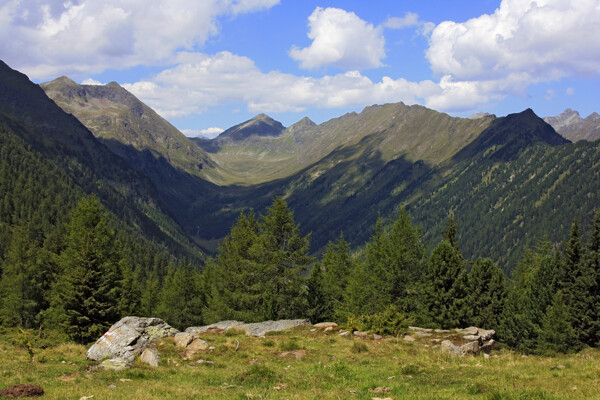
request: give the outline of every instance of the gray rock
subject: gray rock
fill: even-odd
[[[441,344],[441,353],[444,354],[448,354],[456,356],[461,356],[460,348],[452,343],[450,340],[443,340]]]
[[[434,331],[433,329],[425,328],[416,327],[412,326],[409,326],[408,329],[410,330],[422,332],[430,333]]]
[[[486,341],[492,339],[496,332],[493,330],[478,329],[478,334],[481,338],[481,340]]]
[[[338,325],[338,324],[334,322],[322,322],[320,323],[314,324],[314,327],[318,329],[334,328],[339,326]]]
[[[468,328],[456,330],[459,331],[457,332],[463,335],[477,335],[477,334],[479,330],[477,327],[468,327]]]
[[[108,370],[119,371],[132,366],[132,365],[128,360],[121,358],[114,358],[112,359],[108,359],[103,361],[100,365],[101,368]]]
[[[428,337],[432,336],[432,333],[421,331],[416,331],[415,334],[416,335],[420,337]]]
[[[470,354],[475,355],[479,353],[480,349],[480,345],[478,340],[476,340],[467,343],[459,347],[461,354],[461,355],[465,355]]]
[[[181,333],[177,333],[174,337],[175,341],[175,345],[178,347],[187,347],[194,339],[194,335],[188,332],[179,332]]]
[[[99,361],[106,358],[121,358],[130,362],[134,360],[137,355],[140,355],[149,344],[161,338],[174,336],[178,331],[170,326],[162,320],[158,318],[144,318],[129,316],[122,319],[111,327],[97,342],[88,349],[87,354],[87,359]]]
[[[405,335],[403,338],[404,341],[413,342],[416,340],[415,338],[409,335]]]
[[[140,358],[141,362],[145,363],[153,367],[158,367],[160,359],[158,352],[155,347],[147,347],[142,353]]]
[[[474,341],[478,341],[480,340],[480,336],[478,335],[465,335],[463,338],[466,340]]]
[[[368,332],[364,331],[355,331],[354,330],[353,335],[357,337],[366,338],[368,334]]]
[[[186,329],[186,332],[196,335],[204,333],[212,329],[220,329],[226,331],[232,329],[237,329],[245,331],[247,335],[256,336],[263,336],[268,332],[281,331],[304,325],[310,325],[310,321],[305,319],[298,319],[296,320],[289,320],[267,321],[255,323],[246,323],[239,321],[222,321],[210,325],[198,327],[190,327]]]
[[[373,334],[373,340],[382,340],[383,338],[383,336],[377,334]]]
[[[495,341],[494,339],[490,339],[482,344],[481,349],[485,354],[490,353],[493,349],[495,345]]]

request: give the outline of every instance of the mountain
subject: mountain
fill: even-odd
[[[547,117],[543,119],[552,126],[556,131],[566,138],[574,142],[582,140],[593,141],[600,139],[600,115],[594,112],[584,119],[580,115],[578,112],[571,109],[566,109],[564,112],[554,117]]]
[[[317,125],[306,117],[287,128],[263,114],[231,128],[214,140],[193,139],[208,159],[200,174],[177,167],[171,158],[155,157],[148,151],[131,150],[151,156],[136,158],[144,161],[142,172],[154,183],[159,201],[187,235],[204,248],[211,251],[227,233],[240,212],[251,208],[262,214],[276,195],[283,196],[293,210],[303,234],[311,233],[311,251],[317,254],[341,232],[354,247],[360,247],[368,240],[378,216],[389,222],[403,206],[411,212],[414,222],[420,225],[426,239],[433,245],[439,240],[449,212],[453,212],[458,221],[461,250],[468,259],[482,256],[493,257],[507,271],[513,267],[527,246],[534,246],[544,236],[555,243],[564,240],[560,235],[575,217],[587,222],[599,200],[600,155],[597,144],[584,141],[574,144],[560,135],[530,109],[502,117],[482,113],[466,118],[457,118],[420,106],[398,103],[369,106],[359,113],[350,113]]]
[[[369,142],[371,147],[378,150],[385,161],[389,161],[401,155],[405,155],[413,161],[423,160],[431,164],[436,164],[449,157],[472,140],[488,126],[495,117],[489,116],[473,120],[457,118],[419,106],[408,106],[402,103],[366,107],[361,113],[350,113],[318,125],[307,119],[302,120],[288,128],[276,137],[256,135],[240,141],[199,140],[195,142],[209,153],[214,162],[223,170],[227,170],[229,177],[227,184],[247,185],[264,183],[288,177],[319,162],[334,151],[346,148],[356,157],[356,144],[364,140]]]
[[[167,163],[192,175],[203,176],[210,180],[211,176],[205,173],[209,168],[211,161],[207,155],[177,129],[125,89],[115,82],[104,85],[80,85],[66,77],[62,77],[40,85],[47,95],[66,112],[72,114],[80,121],[101,141],[133,167],[144,172],[149,157],[164,159]]]
[[[221,133],[217,138],[217,140],[221,140],[225,138],[229,138],[235,141],[243,140],[255,136],[260,136],[275,137],[281,134],[286,129],[280,122],[276,121],[264,114],[260,114],[249,120],[228,129]]]
[[[202,258],[202,254],[186,237],[179,226],[172,220],[159,198],[157,189],[148,178],[131,167],[122,159],[97,140],[91,132],[75,117],[66,113],[51,100],[38,85],[33,84],[25,75],[0,62],[0,125],[3,144],[2,170],[8,177],[3,182],[2,196],[8,213],[0,224],[30,223],[32,218],[41,220],[35,224],[42,226],[54,225],[63,219],[58,217],[67,213],[77,200],[87,194],[95,194],[106,208],[112,212],[121,230],[140,235],[147,240],[167,247],[175,254],[198,260]],[[27,203],[26,211],[16,213],[16,209],[22,206]],[[25,182],[21,186],[15,182]],[[25,198],[29,200],[16,201]]]

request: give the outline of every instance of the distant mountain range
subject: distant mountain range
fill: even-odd
[[[566,138],[574,142],[582,140],[593,141],[600,139],[600,115],[595,112],[584,119],[580,116],[578,112],[567,108],[565,111],[557,116],[543,118],[548,123],[559,133]]]
[[[457,118],[420,106],[409,106],[402,103],[370,106],[359,113],[350,113],[318,125],[306,117],[287,128],[263,114],[228,129],[214,139],[189,139],[116,83],[101,86],[79,85],[65,77],[41,85],[47,95],[74,118],[60,112],[60,146],[67,149],[87,139],[90,154],[77,150],[72,156],[96,171],[114,188],[127,188],[141,181],[157,206],[156,221],[173,221],[183,238],[174,233],[169,236],[178,241],[192,240],[203,249],[211,252],[227,232],[241,211],[251,208],[262,213],[275,195],[282,195],[294,211],[303,233],[312,232],[311,248],[316,254],[341,233],[357,248],[369,238],[377,217],[390,221],[402,206],[407,208],[432,245],[438,241],[450,211],[458,219],[461,247],[466,257],[489,256],[509,271],[526,248],[544,237],[554,242],[566,239],[560,236],[576,217],[586,223],[600,200],[600,142],[595,141],[594,116],[583,119],[569,111],[544,121],[531,110],[503,117],[481,114],[468,118]],[[14,93],[1,98],[0,109],[12,107],[12,115],[21,113],[36,133],[27,139],[34,148],[56,140],[40,134],[59,112],[42,91],[29,82],[14,88]],[[121,179],[111,178],[113,169],[130,177]],[[36,99],[15,103],[10,96]],[[20,74],[6,70],[6,76]],[[49,153],[55,145],[47,144]]]

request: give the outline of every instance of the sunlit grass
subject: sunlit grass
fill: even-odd
[[[94,399],[291,399],[371,399],[375,397],[389,397],[399,399],[535,399],[590,399],[600,397],[600,351],[591,348],[578,354],[553,357],[524,356],[505,350],[496,351],[493,358],[474,357],[458,358],[442,356],[439,350],[394,338],[378,341],[339,336],[334,333],[310,332],[309,328],[303,327],[280,334],[259,338],[240,335],[208,335],[202,336],[214,349],[189,360],[182,360],[183,351],[175,347],[173,340],[163,340],[157,344],[161,357],[160,367],[152,368],[136,361],[133,368],[117,372],[99,370],[95,363],[85,360],[86,347],[72,344],[61,344],[42,349],[33,347],[33,356],[14,339],[21,333],[10,331],[0,335],[0,388],[20,383],[41,385],[46,393],[43,399],[74,399],[94,395]],[[297,358],[294,352],[300,349],[303,355]],[[197,364],[198,358],[206,361]]]

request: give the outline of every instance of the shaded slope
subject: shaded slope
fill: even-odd
[[[90,131],[86,128],[74,117],[66,113],[45,95],[44,91],[25,76],[0,61],[0,124],[2,128],[2,134],[22,152],[34,152],[67,176],[76,193],[95,193],[105,206],[117,216],[123,223],[133,227],[149,239],[165,244],[176,253],[197,259],[201,253],[189,243],[181,230],[165,212],[159,200],[156,189],[149,179],[128,166],[126,162],[96,140]],[[67,198],[73,194],[64,194]]]
[[[173,166],[193,175],[208,175],[204,172],[210,168],[210,160],[205,153],[168,122],[126,90],[115,82],[104,85],[79,85],[65,76],[40,85],[46,93],[51,98],[64,110],[77,118],[98,138],[104,141],[106,145],[136,169],[143,171],[144,161],[132,157],[136,154],[126,151],[129,146],[143,154],[150,154],[156,158],[163,158]]]

